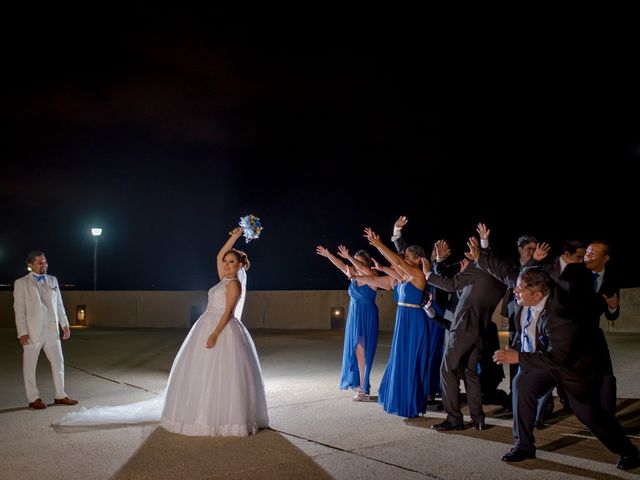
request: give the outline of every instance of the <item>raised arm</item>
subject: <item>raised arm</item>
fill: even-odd
[[[435,274],[448,278],[452,277],[460,271],[460,263],[450,263],[446,261],[451,256],[451,250],[449,244],[446,240],[442,239],[436,242],[432,250],[432,257],[431,259],[432,263],[430,267]]]
[[[380,271],[400,282],[403,281],[403,276],[393,268],[386,266],[384,266],[378,263],[377,260],[373,259],[374,265],[372,268],[375,270]]]
[[[399,255],[384,245],[379,236],[370,228],[366,228],[364,236],[367,238],[371,245],[375,246],[380,252],[391,264],[395,268],[399,268],[410,276],[412,281],[414,280],[421,283],[423,276],[422,272],[420,268],[409,264]]]
[[[333,264],[343,273],[347,276],[349,276],[349,272],[346,264],[341,260],[330,252],[329,250],[322,246],[317,246],[316,251],[317,254],[326,258],[330,260],[332,264]]]
[[[239,227],[235,227],[229,234],[229,238],[227,240],[221,248],[217,255],[217,266],[218,274],[221,281],[224,276],[223,269],[223,260],[225,253],[231,250],[237,240],[243,233],[243,229]]]
[[[396,280],[392,277],[387,275],[375,275],[371,276],[365,275],[358,275],[350,277],[355,279],[359,282],[367,285],[371,287],[378,288],[386,290],[392,290]]]
[[[402,253],[406,250],[407,246],[406,242],[402,235],[402,230],[408,222],[407,216],[400,216],[394,224],[393,229],[393,234],[391,239],[398,253]]]
[[[356,259],[355,257],[350,254],[348,250],[343,244],[338,247],[338,254],[343,258],[349,261],[357,270],[360,274],[365,275],[376,275],[375,271],[372,268]]]
[[[470,260],[475,261],[478,267],[491,275],[512,289],[516,287],[517,280],[519,273],[519,269],[512,264],[495,258],[489,255],[489,249],[484,249],[480,250],[478,240],[474,237],[470,237],[468,243],[469,251],[464,255]]]

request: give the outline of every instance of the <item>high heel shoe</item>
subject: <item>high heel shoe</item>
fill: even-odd
[[[365,397],[363,390],[359,389],[356,394],[352,397],[352,401],[357,402],[359,402],[364,401]]]

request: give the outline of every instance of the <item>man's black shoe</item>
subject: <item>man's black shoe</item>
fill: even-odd
[[[528,453],[524,451],[517,448],[513,448],[501,457],[502,461],[508,462],[510,463],[523,461],[523,460],[535,458],[535,453]]]
[[[634,469],[640,466],[640,455],[637,448],[635,454],[627,456],[622,455],[620,456],[616,466],[622,470],[627,470]]]
[[[439,431],[460,430],[461,430],[465,429],[464,424],[460,424],[452,422],[445,420],[444,422],[437,424],[432,425],[431,428],[432,429]]]

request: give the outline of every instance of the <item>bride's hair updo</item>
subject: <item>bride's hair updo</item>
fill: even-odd
[[[245,252],[234,248],[228,251],[224,254],[223,258],[227,256],[225,255],[231,254],[235,256],[239,264],[242,265],[245,270],[249,270],[250,266],[250,262],[246,253]]]

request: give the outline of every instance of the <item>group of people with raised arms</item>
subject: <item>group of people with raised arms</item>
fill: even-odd
[[[502,364],[513,365],[508,408],[513,412],[514,447],[501,458],[506,462],[516,462],[535,457],[534,428],[543,428],[545,407],[555,387],[567,406],[609,450],[619,455],[617,467],[626,470],[640,466],[640,455],[615,417],[615,378],[605,337],[599,326],[600,315],[614,321],[619,316],[619,288],[615,283],[615,273],[604,270],[609,258],[609,244],[600,240],[585,244],[568,241],[558,259],[547,261],[550,245],[534,242],[520,265],[496,259],[489,248],[489,228],[479,223],[477,230],[480,240],[471,236],[461,262],[451,263],[447,241],[437,241],[429,259],[418,245],[406,247],[401,233],[408,220],[401,216],[394,226],[393,240],[397,251],[390,249],[371,228],[364,229],[364,237],[389,264],[384,267],[362,249],[352,256],[346,247],[340,245],[337,257],[323,246],[317,246],[317,253],[327,258],[349,278],[350,305],[346,325],[340,389],[355,389],[354,402],[368,399],[371,394],[370,375],[378,339],[378,312],[375,302],[377,289],[393,290],[397,307],[391,349],[378,391],[378,401],[386,412],[406,417],[415,417],[426,412],[436,395],[441,395],[446,418],[430,428],[439,431],[466,429],[460,406],[460,381],[464,380],[472,427],[480,431],[487,428],[482,404],[493,398],[504,375]],[[501,350],[492,315],[502,300],[510,296],[513,303],[510,307],[511,334],[508,346]]]

